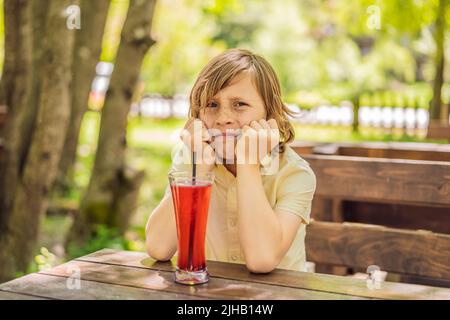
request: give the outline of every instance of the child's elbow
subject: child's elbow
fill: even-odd
[[[246,261],[246,266],[249,271],[253,273],[269,273],[273,271],[276,268],[277,264],[275,260],[276,259],[251,259]]]
[[[154,246],[148,241],[147,240],[146,246],[146,250],[148,255],[153,259],[159,261],[167,261],[171,259],[173,257],[173,253],[169,252],[160,246]]]

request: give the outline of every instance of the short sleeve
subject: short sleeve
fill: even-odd
[[[293,165],[284,173],[279,182],[277,188],[276,197],[277,197],[274,210],[280,210],[294,214],[302,218],[303,222],[307,224],[310,222],[310,218],[312,201],[316,187],[316,178],[314,173],[308,164],[301,164],[297,165]]]

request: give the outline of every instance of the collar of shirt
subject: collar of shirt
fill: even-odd
[[[225,186],[229,187],[236,184],[236,177],[222,164],[215,164],[214,176],[217,181]],[[271,169],[272,164],[274,164],[272,157],[268,154],[261,162],[259,170],[263,178],[268,175],[272,175],[276,174],[278,168],[275,170]]]

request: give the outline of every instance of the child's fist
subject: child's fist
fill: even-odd
[[[211,137],[206,127],[203,122],[199,119],[195,118],[190,118],[186,123],[183,129],[180,134],[180,138],[184,143],[192,152],[196,152],[196,163],[199,165],[204,165],[204,169],[210,170],[212,169],[216,159],[214,150],[210,145],[211,141]]]
[[[274,119],[267,120],[262,119],[258,121],[252,121],[249,125],[245,125],[242,130],[242,134],[236,145],[236,154],[237,164],[259,164],[264,157],[268,154],[279,144],[280,136],[278,126]]]

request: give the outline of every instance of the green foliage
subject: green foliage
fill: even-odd
[[[118,234],[117,230],[108,227],[104,225],[97,225],[93,227],[95,236],[92,237],[87,241],[85,246],[79,247],[74,245],[70,245],[68,249],[68,259],[71,259],[85,255],[104,248],[109,248],[121,250],[126,250],[127,246],[126,244],[126,240]]]
[[[417,36],[423,28],[428,26],[435,21],[436,15],[436,11],[438,4],[438,0],[360,0],[353,1],[351,5],[345,1],[336,1],[333,10],[336,13],[335,18],[336,23],[345,27],[349,33],[356,36],[361,35],[376,35],[380,33],[382,35],[395,36],[399,34],[408,34]],[[367,19],[371,13],[370,6],[375,6],[379,8],[381,15],[380,20],[381,24],[379,30],[368,28]]]
[[[38,254],[34,258],[27,268],[26,272],[16,272],[15,276],[16,278],[24,276],[25,274],[37,272],[49,269],[61,263],[60,259],[57,258],[55,254],[51,252],[45,247],[40,247]]]
[[[237,47],[248,48],[265,56],[274,67],[280,79],[286,102],[307,105],[343,98],[348,99],[363,93],[398,88],[398,84],[410,85],[418,80],[415,76],[420,72],[426,81],[431,81],[434,76],[433,58],[434,52],[433,25],[437,15],[439,0],[377,0],[335,1],[310,0],[304,1],[250,0],[246,1],[230,0],[159,0],[156,6],[151,35],[157,42],[149,51],[143,63],[141,78],[145,85],[145,92],[157,92],[165,96],[172,96],[177,93],[188,94],[199,72],[209,59],[228,48]],[[120,38],[120,29],[125,18],[129,0],[113,0],[110,7],[103,45],[102,60],[113,62]],[[373,8],[379,11],[379,28],[372,28]],[[447,7],[447,24],[450,20],[450,6]],[[314,102],[312,96],[318,96]]]
[[[147,92],[157,92],[170,96],[176,93],[188,93],[199,71],[210,58],[225,49],[233,47],[249,48],[265,56],[274,67],[280,79],[286,101],[307,104],[304,100],[310,99],[314,92],[321,92],[319,100],[336,100],[345,90],[347,99],[358,94],[396,87],[398,83],[410,84],[416,82],[417,57],[431,57],[433,52],[422,49],[430,47],[426,30],[431,28],[436,16],[437,0],[427,1],[405,0],[358,0],[351,3],[344,1],[323,1],[315,0],[303,1],[287,0],[282,2],[274,0],[225,1],[215,0],[201,2],[196,0],[163,0],[158,3],[153,29],[157,44],[151,48],[146,58],[141,75]],[[380,10],[380,29],[369,28],[370,5],[376,5]],[[431,80],[433,75],[428,63],[423,66],[426,80]],[[301,98],[308,91],[310,97]],[[331,91],[338,92],[336,97]]]
[[[217,0],[203,3],[203,13],[207,18],[211,18],[214,20],[215,28],[211,40],[212,43],[222,43],[225,47],[230,48],[241,46],[250,46],[255,32],[262,26],[264,21],[260,18],[265,14],[262,11],[262,7],[257,5],[255,6],[253,1],[247,2],[245,3],[234,0],[230,1],[222,1]]]
[[[209,59],[223,50],[225,46],[213,45],[209,43],[214,31],[214,22],[202,15],[202,10],[198,6],[198,1],[189,6],[186,1],[174,0],[161,0],[157,5],[154,18],[152,35],[157,42],[149,51],[143,63],[141,78],[146,83],[145,92],[156,92],[170,97],[176,93],[187,93],[195,80],[195,76]]]
[[[106,248],[121,250],[141,251],[145,251],[145,235],[143,227],[133,227],[123,236],[118,233],[116,229],[108,227],[104,225],[96,225],[94,228],[94,235],[86,243],[83,247],[73,245],[69,246],[67,256],[68,260],[72,259]],[[39,257],[38,261],[41,261],[42,257]]]
[[[54,266],[57,260],[55,255],[48,250],[47,248],[43,247],[41,247],[40,252],[40,254],[35,256],[34,260],[38,267],[39,272],[40,271],[49,269]]]

